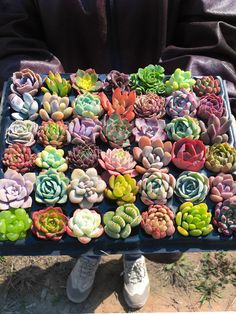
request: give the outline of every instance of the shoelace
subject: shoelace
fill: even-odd
[[[142,281],[145,276],[145,269],[142,262],[140,261],[138,261],[132,264],[126,264],[125,267],[124,271],[125,281],[129,281],[130,283],[135,284]]]

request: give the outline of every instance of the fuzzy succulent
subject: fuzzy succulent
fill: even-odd
[[[126,91],[128,92],[130,91],[130,87],[129,83],[130,83],[129,75],[118,71],[116,70],[112,70],[106,77],[106,81],[108,84],[106,87],[106,92],[110,93],[111,92],[115,89],[119,87],[122,91]]]
[[[173,175],[161,172],[160,171],[152,172],[147,171],[143,176],[141,180],[138,182],[139,190],[140,195],[141,193],[141,198],[142,202],[146,205],[150,205],[157,204],[162,205],[166,204],[168,199],[172,197],[176,182],[176,181]]]
[[[27,208],[31,207],[32,203],[32,199],[30,196],[33,190],[34,184],[37,176],[33,173],[27,173],[23,175],[12,169],[8,169],[4,174],[4,177],[0,181],[0,210],[7,210],[10,208]]]
[[[190,171],[198,171],[204,167],[205,162],[206,148],[202,141],[198,140],[192,140],[187,138],[183,138],[174,143],[173,146],[171,154],[172,162],[177,168]]]
[[[134,127],[132,130],[132,132],[135,137],[135,141],[138,142],[142,136],[144,136],[148,137],[153,141],[154,141],[160,138],[163,142],[167,137],[165,130],[166,125],[165,120],[159,119],[157,117],[154,117],[150,118],[136,118]]]
[[[24,173],[28,172],[34,167],[36,156],[36,154],[32,153],[31,148],[23,144],[15,143],[16,144],[9,145],[4,151],[2,162],[3,163],[5,167],[15,170],[20,173]]]
[[[76,116],[80,116],[95,119],[99,118],[104,113],[103,108],[101,104],[101,100],[99,95],[95,94],[91,94],[89,91],[85,93],[77,96],[73,102],[72,105],[74,113]]]
[[[15,120],[9,127],[6,132],[6,143],[10,144],[19,143],[27,145],[25,146],[30,146],[34,145],[35,141],[35,136],[37,132],[38,128],[38,126],[35,122],[28,120]]]
[[[194,92],[200,97],[207,94],[214,94],[218,95],[219,94],[221,90],[220,85],[220,81],[212,76],[203,76],[202,78],[198,78],[196,81],[195,85],[193,87]]]
[[[154,116],[155,116],[159,119],[163,117],[165,114],[165,98],[154,93],[149,92],[149,93],[142,95],[138,96],[134,104],[134,111],[137,117],[144,118],[150,118]]]
[[[54,207],[50,206],[50,207],[36,211],[33,212],[32,217],[33,224],[31,229],[32,231],[38,238],[48,240],[53,240],[57,241],[61,239],[66,230],[68,219],[63,213],[62,209],[59,207]]]
[[[174,91],[182,89],[191,89],[196,82],[191,76],[191,72],[189,71],[184,71],[179,68],[177,68],[171,76],[165,83],[166,88],[166,92],[167,94],[171,94]]]
[[[63,172],[58,172],[51,168],[46,171],[41,172],[37,177],[35,187],[35,198],[36,202],[41,203],[43,203],[49,205],[62,204],[66,203],[67,199],[67,188],[69,183],[69,179],[67,178]]]
[[[88,69],[84,71],[79,69],[78,69],[76,73],[71,75],[70,77],[72,82],[72,87],[77,90],[80,95],[81,91],[83,93],[91,92],[95,92],[100,91],[103,87],[104,89],[104,83],[100,81],[99,82],[98,76],[95,71],[94,69]]]
[[[16,112],[12,112],[11,117],[15,120],[28,120],[28,119],[32,121],[36,120],[38,117],[38,103],[29,93],[25,93],[21,96],[15,95],[17,94],[11,93],[8,98],[10,103],[11,108]]]
[[[171,120],[171,122],[166,125],[166,130],[168,138],[173,141],[177,141],[183,138],[195,139],[199,139],[201,131],[198,120],[189,116],[185,116],[183,117],[178,117]]]
[[[207,177],[203,174],[196,172],[189,171],[185,171],[181,173],[176,182],[176,186],[174,191],[176,195],[177,195],[181,202],[191,202],[195,204],[201,203],[206,197],[208,193],[209,189],[209,181]]]
[[[137,165],[135,169],[138,173],[143,174],[147,171],[154,172],[158,170],[166,171],[168,170],[162,167],[166,167],[170,163],[171,159],[171,155],[172,143],[168,141],[168,142],[163,143],[162,140],[158,139],[151,141],[151,139],[145,136],[140,138],[138,143],[139,147],[133,147],[133,155],[136,161],[137,161],[142,165]]]
[[[107,149],[107,151],[106,152],[102,151],[98,160],[102,168],[106,170],[109,174],[114,175],[124,174],[128,174],[132,177],[136,176],[138,174],[137,173],[134,168],[135,168],[136,163],[134,160],[132,155],[127,151],[126,151],[122,148],[116,148],[112,149]]]
[[[86,244],[90,242],[93,238],[97,238],[101,236],[103,234],[104,230],[102,225],[101,224],[101,218],[100,214],[98,214],[96,210],[92,209],[78,209],[73,213],[73,217],[70,218],[68,223],[67,230],[68,235],[75,237],[83,244]]]
[[[47,121],[43,121],[40,127],[39,128],[37,135],[38,139],[38,142],[44,146],[50,145],[59,148],[63,147],[65,145],[69,144],[71,140],[71,136],[68,130],[68,128],[66,124],[65,125],[63,121],[56,121],[51,120]]]
[[[40,75],[27,68],[26,69],[22,69],[21,71],[14,72],[12,78],[12,83],[10,87],[11,91],[17,95],[21,95],[25,93],[29,93],[31,96],[35,96],[38,92],[42,85],[42,79]]]
[[[225,173],[230,173],[236,170],[236,149],[228,143],[222,143],[220,144],[215,144],[211,146],[207,149],[205,167],[209,170],[216,173],[222,172]]]
[[[158,239],[164,238],[167,236],[171,236],[173,235],[175,231],[174,222],[174,214],[170,208],[164,205],[150,205],[147,211],[146,211],[142,213],[142,217],[141,226],[147,234],[151,235],[153,238]]]
[[[55,73],[55,74],[51,71],[49,71],[49,75],[46,77],[45,81],[46,87],[42,87],[41,90],[45,93],[49,92],[51,94],[55,94],[61,97],[68,96],[71,90],[71,85],[69,80],[65,80],[67,79],[61,77],[60,73]]]
[[[235,196],[231,198],[217,204],[215,208],[215,213],[213,219],[213,224],[218,228],[218,232],[222,233],[222,234],[227,236],[236,235],[236,198]]]
[[[212,232],[213,228],[211,221],[212,213],[208,212],[208,208],[207,204],[203,203],[202,203],[195,205],[191,202],[185,202],[179,207],[179,211],[176,215],[176,221],[177,229],[180,234],[184,236],[203,236],[207,235]]]
[[[101,178],[98,174],[96,168],[90,168],[85,171],[78,169],[73,170],[71,176],[71,180],[70,184],[68,188],[69,192],[69,198],[72,204],[78,204],[81,208],[85,208],[89,209],[93,207],[94,204],[102,201],[104,197],[103,193],[106,187],[106,183]]]
[[[103,219],[105,233],[110,237],[116,239],[123,238],[123,239],[128,237],[131,233],[133,227],[135,227],[139,225],[141,221],[141,216],[138,208],[133,204],[124,204],[126,205],[119,206],[114,213],[114,211],[109,211],[104,214]]]
[[[136,195],[138,192],[138,187],[135,179],[131,178],[131,176],[127,174],[123,175],[118,174],[120,175],[117,176],[113,175],[109,178],[109,182],[108,186],[105,191],[105,194],[108,199],[113,200],[119,205],[123,205],[127,203],[134,203],[136,200]]]
[[[210,195],[210,199],[215,203],[223,202],[223,201],[232,197],[236,194],[236,183],[234,180],[233,176],[230,174],[219,173],[216,177],[211,176],[209,179],[210,187],[211,188]]]
[[[223,96],[218,96],[214,94],[208,94],[206,95],[201,97],[199,103],[200,103],[197,114],[199,118],[203,119],[204,120],[208,120],[211,115],[213,114],[217,117],[220,118],[224,115],[225,111],[224,105],[224,101],[222,97]]]
[[[61,149],[57,149],[54,147],[50,145],[49,145],[45,147],[43,151],[39,152],[35,161],[35,164],[39,167],[44,169],[48,169],[50,168],[54,169],[59,172],[63,172],[67,171],[68,167],[66,159],[62,156],[64,156],[64,151]]]

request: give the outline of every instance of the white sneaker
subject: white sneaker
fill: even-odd
[[[101,257],[96,258],[92,258],[84,256],[81,256],[78,260],[72,271],[69,276],[67,282],[66,290],[67,296],[69,300],[75,303],[80,303],[86,300],[90,293],[93,287],[96,272],[101,259]]]
[[[150,289],[149,279],[146,267],[145,260],[144,256],[142,256],[136,260],[132,261],[126,260],[125,257],[123,258],[124,270],[124,285],[123,292],[124,298],[128,306],[135,309],[140,308],[145,304],[148,298]]]

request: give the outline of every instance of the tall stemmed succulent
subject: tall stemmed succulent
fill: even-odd
[[[75,116],[79,116],[89,118],[96,119],[102,116],[103,112],[104,112],[103,108],[101,104],[101,100],[99,95],[90,93],[91,92],[87,92],[85,93],[77,96],[73,102],[72,105],[74,113]]]
[[[38,108],[38,103],[29,93],[25,93],[21,96],[15,95],[17,94],[11,93],[8,98],[10,103],[11,108],[16,112],[12,112],[11,117],[15,120],[28,120],[28,119],[32,121],[36,120],[38,117],[38,112],[37,114]]]
[[[189,116],[186,116],[182,117],[174,118],[171,122],[166,125],[166,129],[167,135],[170,140],[175,141],[182,139],[180,138],[198,139],[200,136],[201,129],[199,125],[198,120]]]
[[[138,142],[142,136],[145,136],[149,138],[153,141],[160,139],[163,141],[166,140],[167,136],[165,130],[166,125],[165,120],[159,119],[155,116],[151,118],[136,118],[134,123],[135,125],[133,129],[132,128],[132,132],[135,137],[135,141]]]
[[[219,173],[216,177],[211,176],[209,179],[210,186],[211,190],[210,197],[211,200],[216,203],[221,202],[232,197],[236,194],[236,183],[234,180],[233,176],[230,174]]]
[[[150,118],[154,116],[155,116],[159,119],[163,117],[165,114],[165,98],[154,93],[149,92],[149,93],[142,95],[138,96],[134,104],[134,111],[137,117],[144,118]]]
[[[76,73],[71,75],[70,77],[72,82],[72,87],[77,90],[78,93],[97,92],[104,88],[105,86],[103,82],[99,81],[98,76],[95,71],[94,69],[88,69],[84,71],[80,69],[78,69]]]
[[[114,90],[119,87],[122,91],[126,91],[128,92],[130,91],[130,87],[129,83],[130,83],[129,75],[118,71],[117,70],[113,70],[108,73],[106,77],[106,81],[108,84],[105,89],[106,91],[106,92],[110,93]]]
[[[172,75],[171,75],[170,79],[165,82],[166,89],[166,93],[169,94],[170,94],[174,91],[182,89],[191,89],[195,83],[196,82],[191,76],[191,72],[189,71],[184,71],[179,68],[178,67]]]
[[[40,75],[31,70],[27,68],[25,68],[20,71],[14,72],[12,78],[12,83],[10,87],[11,91],[17,95],[21,95],[25,93],[29,93],[31,96],[35,96],[38,92],[42,85],[42,79]]]
[[[37,132],[38,128],[38,126],[35,122],[28,120],[15,120],[9,127],[6,132],[6,142],[9,144],[19,143],[27,146],[31,146],[34,145],[35,141],[35,136]]]
[[[46,77],[45,81],[46,87],[42,87],[41,90],[45,93],[49,92],[51,94],[55,94],[61,97],[63,97],[69,95],[71,89],[71,85],[69,80],[65,80],[67,79],[61,77],[60,73],[55,73],[55,74],[51,71],[49,71],[49,75]]]
[[[203,76],[202,78],[198,78],[196,81],[195,85],[193,87],[194,92],[200,97],[207,94],[214,94],[218,95],[219,94],[221,90],[220,85],[220,81],[212,76]]]

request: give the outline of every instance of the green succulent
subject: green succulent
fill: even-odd
[[[77,96],[72,104],[72,106],[74,109],[74,113],[79,116],[95,119],[100,117],[103,113],[103,109],[101,105],[101,101],[99,96],[98,95],[94,95],[88,92]]]
[[[54,147],[50,145],[49,145],[45,147],[45,148],[42,152],[38,153],[35,163],[38,167],[47,169],[52,168],[60,172],[64,172],[68,169],[68,165],[65,159],[64,157],[63,159],[64,153],[65,152],[61,149],[57,149]]]
[[[56,94],[61,97],[63,97],[69,94],[71,90],[71,86],[70,81],[65,79],[61,77],[60,73],[54,73],[50,71],[48,77],[46,77],[45,82],[47,86],[48,87],[42,87],[41,89],[44,93],[48,92],[52,94]]]
[[[166,90],[166,94],[170,94],[174,91],[182,89],[191,89],[192,87],[196,82],[191,76],[191,72],[189,71],[184,71],[179,68],[178,67],[172,75],[171,75],[170,79],[165,82]]]
[[[185,116],[183,117],[178,117],[171,120],[171,122],[166,125],[166,130],[168,138],[173,141],[177,141],[183,138],[195,139],[199,139],[201,131],[201,129],[199,125],[198,120],[189,116]]]
[[[95,71],[96,70],[90,69],[89,69],[85,71],[78,69],[76,73],[77,74],[75,74],[71,76],[72,84],[73,88],[75,88],[79,93],[82,92],[84,93],[89,92],[96,92],[102,89],[104,84],[100,81],[98,80],[98,76]]]

